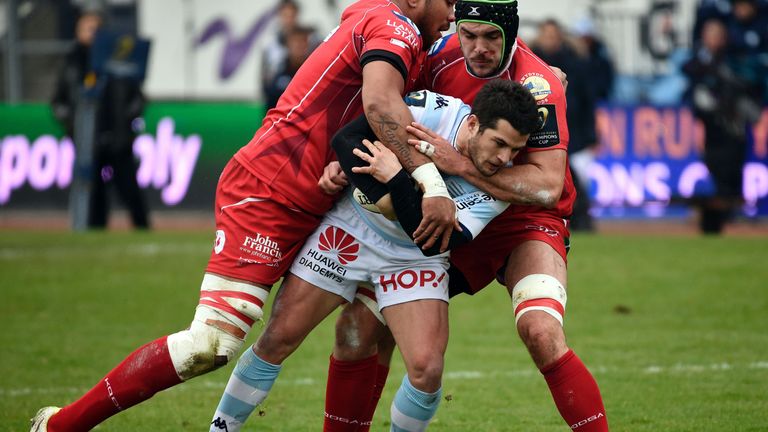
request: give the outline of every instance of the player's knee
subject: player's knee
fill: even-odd
[[[383,336],[379,340],[377,347],[378,356],[380,364],[388,364],[393,354],[396,344],[394,339],[388,329]]]
[[[443,356],[439,353],[425,351],[410,356],[409,360],[408,375],[409,379],[415,388],[427,392],[433,392],[440,388],[444,364]]]
[[[257,355],[266,361],[275,364],[281,364],[289,355],[295,351],[304,339],[306,335],[303,331],[293,327],[290,321],[277,324],[271,320],[256,343],[256,351]]]
[[[346,361],[351,361],[363,359],[371,356],[377,353],[377,345],[379,341],[376,335],[378,333],[372,330],[381,325],[378,320],[371,312],[365,304],[357,301],[346,306],[343,310],[336,322],[336,337],[334,349],[334,357],[339,360]]]
[[[556,339],[557,333],[562,331],[562,327],[549,315],[540,311],[527,314],[518,321],[517,326],[518,332],[521,338],[529,349],[536,350],[536,347],[541,347],[551,343],[550,341]]]
[[[182,380],[186,380],[207,373],[227,364],[237,353],[243,344],[243,340],[220,329],[195,320],[189,329],[168,336],[168,347],[172,362],[177,373]]]

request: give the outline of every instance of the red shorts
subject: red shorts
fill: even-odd
[[[569,246],[569,233],[566,220],[546,211],[524,212],[507,210],[496,218],[481,232],[479,236],[467,244],[452,250],[450,260],[452,266],[460,271],[467,283],[467,287],[451,287],[451,292],[464,291],[473,294],[490,284],[503,269],[510,254],[516,247],[527,241],[535,240],[547,243],[567,262],[566,256]]]
[[[300,210],[287,199],[254,176],[233,158],[225,168],[218,182],[215,207],[216,239],[206,271],[212,273],[257,284],[272,286],[290,266],[307,237],[316,229],[322,218]]]

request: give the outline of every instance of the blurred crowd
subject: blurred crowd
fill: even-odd
[[[714,188],[712,196],[699,200],[701,230],[706,233],[718,233],[741,202],[742,167],[745,161],[747,125],[755,121],[768,101],[768,0],[700,0],[691,37],[691,50],[670,50],[665,57],[670,65],[669,72],[651,77],[622,76],[618,79],[613,57],[593,19],[585,16],[566,26],[551,17],[540,22],[535,37],[528,41],[535,53],[549,64],[563,69],[568,75],[569,164],[578,190],[578,198],[571,221],[573,230],[593,231],[594,225],[590,212],[590,166],[594,160],[599,139],[595,125],[595,110],[599,104],[609,102],[667,105],[688,104],[705,126],[705,162],[713,178]],[[295,72],[318,43],[314,30],[298,23],[299,5],[292,0],[282,0],[277,7],[278,31],[262,55],[262,87],[267,108],[273,107]],[[661,27],[670,40],[680,38],[666,20]],[[676,5],[659,2],[655,7],[672,11]]]
[[[689,80],[686,101],[692,108],[695,116],[702,121],[705,131],[704,161],[711,175],[714,185],[714,193],[699,200],[701,232],[709,234],[718,234],[742,203],[743,168],[747,152],[747,127],[759,119],[764,106],[768,105],[768,2],[756,0],[704,0],[698,10],[693,36],[694,46],[690,58],[683,64],[682,71]]]
[[[591,230],[595,227],[590,214],[590,169],[600,140],[595,125],[595,110],[600,103],[648,103],[654,105],[688,105],[705,126],[705,147],[704,160],[715,182],[712,196],[697,202],[701,211],[701,230],[707,233],[718,233],[741,202],[742,169],[745,162],[748,126],[757,120],[768,101],[768,0],[699,0],[695,14],[690,49],[669,49],[664,58],[670,67],[659,76],[628,76],[617,71],[616,63],[595,16],[586,16],[569,23],[562,23],[553,18],[540,20],[535,36],[526,41],[538,56],[551,65],[559,67],[568,74],[569,163],[579,194],[572,221],[573,230]],[[123,173],[136,170],[130,152],[130,119],[140,115],[144,103],[140,87],[134,87],[135,101],[114,103],[104,99],[103,106],[135,107],[134,112],[125,113],[126,121],[101,120],[93,180],[94,199],[91,206],[89,226],[106,226],[107,207],[104,182],[113,181],[132,215],[136,227],[148,227],[146,207],[137,186]],[[318,31],[300,21],[300,4],[295,0],[277,0],[274,10],[274,29],[260,54],[260,87],[266,108],[273,108],[298,69],[320,42]],[[81,27],[101,25],[100,17],[86,14],[78,26],[78,42],[66,58],[53,101],[54,112],[70,134],[74,136],[75,84],[86,82],[89,40],[80,36]],[[661,25],[659,39],[682,39],[670,25]],[[678,6],[673,2],[657,1],[652,7],[672,10]],[[103,98],[115,98],[114,91],[108,90]]]
[[[299,22],[300,6],[294,0],[280,0],[277,6],[277,28],[272,37],[265,47],[261,61],[261,84],[266,110],[275,107],[279,98],[299,68],[313,50],[319,43],[315,30],[311,27],[303,25]]]

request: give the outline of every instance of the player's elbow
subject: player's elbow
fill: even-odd
[[[550,209],[555,208],[560,198],[562,191],[562,187],[544,185],[535,187],[522,182],[511,185],[510,189],[505,189],[504,193],[500,194],[496,198],[513,204],[538,206]]]
[[[402,102],[402,98],[397,94],[393,95],[388,91],[383,90],[379,92],[367,92],[363,97],[363,108],[366,116],[370,123],[372,119],[380,118],[384,115],[390,115],[393,109],[395,102],[399,101]]]
[[[539,205],[546,208],[551,209],[555,208],[560,199],[562,192],[562,186],[558,187],[555,186],[547,188],[543,188],[536,194],[537,200]]]

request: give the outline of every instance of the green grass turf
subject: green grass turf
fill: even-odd
[[[764,239],[576,235],[570,259],[569,299],[566,326],[569,343],[592,371],[601,386],[612,431],[768,431],[768,241]],[[88,389],[138,345],[187,326],[197,302],[197,290],[213,239],[211,233],[44,233],[0,232],[0,346],[0,431],[25,431],[28,419],[41,405],[67,404]],[[430,431],[568,431],[557,413],[544,382],[513,331],[513,318],[505,290],[495,284],[476,296],[456,298],[451,307],[451,332],[444,383],[444,399]],[[321,429],[325,378],[333,331],[332,319],[325,322],[287,362],[260,417],[252,416],[245,431],[317,431]],[[159,431],[206,430],[232,365],[155,396],[149,401],[107,421],[99,431]],[[398,357],[374,421],[374,430],[388,430],[388,407],[404,370]],[[254,341],[259,328],[248,339]]]

